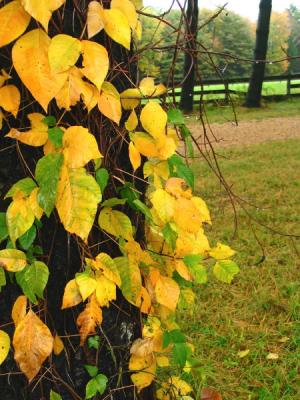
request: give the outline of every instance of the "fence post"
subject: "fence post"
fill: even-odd
[[[289,97],[291,94],[291,77],[290,73],[287,77],[287,96]]]
[[[228,103],[229,103],[229,84],[227,80],[224,82],[225,92],[225,102]]]

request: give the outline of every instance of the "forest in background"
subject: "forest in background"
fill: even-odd
[[[234,12],[225,10],[215,19],[216,10],[200,9],[199,18],[199,27],[202,27],[198,37],[198,50],[204,54],[199,57],[200,62],[201,78],[206,79],[214,78],[249,77],[252,66],[250,61],[235,60],[230,57],[226,57],[226,54],[236,56],[240,59],[253,59],[256,23]],[[139,45],[141,52],[140,63],[139,63],[141,75],[159,77],[163,81],[167,81],[170,68],[173,62],[173,47],[176,42],[181,40],[180,36],[168,25],[147,16],[143,16],[143,38]],[[287,56],[294,57],[300,54],[300,10],[292,4],[289,9],[281,13],[272,11],[268,54],[266,59],[271,60],[285,59]],[[289,61],[267,65],[266,75],[280,75],[288,73],[300,73],[300,59],[294,59]],[[175,81],[181,81],[184,59],[184,51],[179,51],[176,61],[175,70]],[[173,26],[180,26],[180,10],[172,10],[163,18]],[[145,13],[156,14],[157,10],[148,8]],[[203,53],[210,52],[211,56]],[[184,43],[181,48],[184,50]],[[150,45],[151,49],[147,50]]]

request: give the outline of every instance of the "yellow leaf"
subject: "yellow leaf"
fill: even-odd
[[[14,322],[15,326],[17,326],[25,316],[26,314],[27,300],[26,296],[22,295],[18,297],[15,302],[12,309],[12,318]]]
[[[84,75],[87,78],[100,90],[108,72],[109,66],[109,60],[108,53],[105,47],[95,42],[84,40],[81,43],[82,47],[83,61],[83,67],[81,71]]]
[[[22,251],[14,249],[6,249],[4,250],[0,250],[0,266],[4,267],[7,271],[12,272],[18,272],[24,269],[27,263],[26,258],[26,256]]]
[[[93,294],[90,298],[88,303],[83,311],[79,315],[76,322],[79,328],[80,336],[80,344],[82,347],[85,342],[88,335],[95,333],[96,326],[102,324],[102,311],[96,299],[95,294]]]
[[[100,96],[98,102],[98,107],[101,113],[116,123],[119,124],[121,118],[122,112],[121,107],[120,96],[117,90],[112,84],[108,82],[104,82],[101,89]]]
[[[4,46],[8,44],[16,39],[23,34],[29,24],[30,20],[30,15],[26,12],[22,6],[19,1],[12,1],[0,9],[0,47]]]
[[[167,89],[164,84],[160,84],[156,86],[155,89],[153,96],[157,97],[163,95],[161,94],[165,94],[167,91]]]
[[[47,112],[48,103],[55,97],[63,86],[67,78],[67,73],[52,74],[48,59],[48,51],[51,40],[43,30],[39,29],[35,29],[22,36],[14,45],[12,51],[12,57],[14,66],[22,82],[29,90],[33,96],[43,108]],[[39,0],[37,1],[44,4]]]
[[[87,129],[80,126],[70,126],[65,132],[63,136],[63,152],[66,165],[70,168],[79,168],[85,166],[90,160],[101,158],[102,156],[98,149],[98,145],[94,136]]]
[[[138,299],[137,306],[139,306],[141,312],[145,314],[149,314],[151,310],[151,298],[146,288],[144,287],[142,287],[140,295],[140,299]]]
[[[32,211],[36,219],[40,220],[43,214],[43,209],[39,206],[37,198],[39,190],[39,188],[35,188],[30,194],[27,200],[28,204],[28,205]]]
[[[137,25],[138,19],[137,13],[134,4],[129,0],[112,0],[111,3],[111,9],[115,9],[121,11],[126,17],[132,30],[136,30],[135,29]]]
[[[129,147],[129,155],[130,161],[134,170],[135,170],[140,167],[141,163],[141,157],[139,151],[138,151],[133,143],[134,142],[130,142]]]
[[[135,146],[139,153],[149,158],[156,157],[158,157],[158,151],[157,146],[153,138],[149,135],[143,132],[136,132],[130,136]]]
[[[82,168],[74,169],[68,169],[67,167],[63,166],[59,183],[57,196],[56,207],[61,221],[68,232],[77,234],[82,240],[86,241],[93,225],[97,209],[97,206],[101,199],[100,189],[97,183],[93,177],[87,174],[86,170]]]
[[[130,354],[134,355],[138,357],[145,357],[153,353],[154,351],[154,342],[153,338],[148,337],[142,339],[140,338],[135,340],[132,345],[130,349]]]
[[[163,189],[159,189],[150,194],[150,200],[154,208],[162,222],[167,223],[173,218],[175,211],[176,202],[174,198],[164,190]],[[190,221],[186,221],[187,224]]]
[[[133,233],[131,222],[127,215],[119,211],[117,211],[107,207],[104,207],[101,211],[99,216],[99,220],[98,220],[100,228],[112,235],[117,237],[121,237],[127,240],[131,240]]]
[[[198,197],[192,197],[192,201],[198,209],[198,211],[200,215],[201,221],[207,223],[211,225],[211,220],[210,213],[206,204],[205,201]]]
[[[131,34],[130,26],[127,17],[120,11],[116,9],[107,9],[109,10],[103,9],[105,10],[101,10],[103,25],[104,23],[104,29],[108,36],[109,36],[116,42],[120,44],[126,48],[126,49],[130,50]]]
[[[62,339],[56,334],[54,338],[53,347],[53,351],[55,355],[59,355],[64,349],[64,345]]]
[[[144,165],[143,170],[145,179],[152,175],[157,175],[157,176],[162,178],[165,180],[167,180],[170,174],[169,166],[167,161],[151,162],[147,161]]]
[[[122,285],[121,284],[121,280],[120,275],[114,261],[108,254],[104,253],[99,253],[96,257],[96,259],[94,260],[86,258],[85,260],[87,265],[92,267],[93,269],[97,271],[101,271],[105,277],[113,282],[118,286]]]
[[[6,111],[12,113],[16,118],[19,109],[20,101],[20,93],[17,87],[13,85],[7,85],[0,88],[0,107],[1,107]]]
[[[218,242],[216,247],[211,249],[209,252],[209,255],[214,258],[218,260],[223,260],[228,259],[233,256],[236,252],[230,248],[230,247],[219,242]]]
[[[202,226],[202,222],[200,214],[197,208],[191,200],[183,198],[180,198],[176,200],[175,204],[174,221],[178,227],[188,232],[193,233],[197,233]]]
[[[154,78],[150,77],[147,77],[142,80],[139,85],[139,88],[143,96],[152,96],[155,92],[155,85]]]
[[[27,199],[21,198],[12,201],[7,210],[6,219],[9,235],[13,243],[26,232],[30,229],[34,222],[35,217],[33,212],[29,206]]]
[[[3,69],[2,68],[0,75],[0,87],[2,87],[5,82],[12,77]]]
[[[277,360],[279,357],[280,356],[276,353],[269,353],[266,357],[267,360]]]
[[[125,123],[125,126],[128,131],[130,131],[130,132],[135,130],[138,124],[138,119],[135,110],[132,110],[129,117]]]
[[[165,133],[167,122],[167,115],[166,113],[159,104],[153,101],[149,101],[143,109],[141,113],[140,119],[143,127],[149,134],[155,138],[159,138]]]
[[[66,71],[73,67],[77,61],[80,55],[81,49],[81,42],[77,39],[71,36],[64,34],[58,34],[52,38],[49,48],[48,53],[49,62],[52,73],[58,73]]]
[[[78,286],[75,279],[72,279],[72,280],[68,282],[65,288],[63,298],[62,307],[60,308],[64,309],[72,307],[77,305],[81,303],[83,300],[80,293]]]
[[[127,89],[120,94],[121,101],[122,107],[126,110],[132,110],[136,108],[140,104],[141,94],[139,89],[135,88],[130,88],[132,89]]]
[[[156,361],[154,355],[151,354],[146,357],[138,357],[134,355],[130,356],[129,367],[129,371],[141,371],[131,375],[131,379],[134,384],[137,388],[137,391],[140,392],[144,388],[149,386],[153,381],[155,377],[156,367]]]
[[[157,143],[158,153],[158,157],[162,160],[166,160],[172,156],[175,153],[177,146],[173,138],[164,135],[160,137],[158,137],[156,143]]]
[[[192,192],[190,188],[185,188],[186,184],[184,180],[180,178],[173,177],[167,180],[165,187],[166,191],[172,195],[177,198],[183,197],[189,199],[193,198],[192,197]]]
[[[14,357],[21,370],[27,377],[30,383],[35,376],[36,376],[47,357],[51,354],[53,347],[53,338],[50,331],[46,325],[30,310],[24,318],[19,323],[15,330],[13,340],[13,344],[15,352]]]
[[[91,1],[88,6],[87,19],[87,24],[88,36],[89,40],[91,38],[101,31],[104,27],[104,25],[102,17],[102,12],[103,8],[102,7],[98,1]]]
[[[4,117],[2,112],[0,108],[0,131],[2,129],[3,123],[3,117]]]
[[[168,277],[160,276],[160,277],[157,282],[155,288],[156,299],[158,303],[163,305],[174,312],[176,309],[179,298],[180,293],[180,289],[177,283],[172,279]]]
[[[169,382],[172,387],[172,393],[175,393],[176,396],[185,396],[192,392],[193,390],[191,386],[185,381],[176,376],[172,376],[169,378]]]
[[[8,334],[2,330],[0,330],[0,365],[4,362],[9,352],[10,346],[10,338]]]
[[[96,278],[97,283],[96,290],[96,297],[98,302],[101,307],[108,307],[110,301],[116,300],[116,287],[115,283],[108,279],[102,274],[97,273],[99,274]]]
[[[25,132],[21,132],[13,128],[6,136],[17,140],[23,143],[31,146],[38,147],[43,145],[47,142],[48,138],[48,126],[42,121],[45,117],[44,115],[37,113],[32,113],[27,116],[31,123],[31,129]]]
[[[82,272],[84,273],[80,273],[76,274],[75,280],[77,285],[83,301],[85,301],[96,289],[97,285],[97,281],[87,272]]]
[[[168,357],[164,356],[159,356],[156,358],[157,364],[160,368],[170,367],[168,366],[170,366],[170,362]]]
[[[64,4],[66,0],[42,0],[44,1],[38,0],[21,0],[21,2],[26,11],[43,26],[46,31],[48,31],[48,24],[53,12],[59,8]]]
[[[250,350],[248,349],[246,350],[244,350],[237,353],[237,354],[239,358],[243,358],[247,356],[250,352]]]

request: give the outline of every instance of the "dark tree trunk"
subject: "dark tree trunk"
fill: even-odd
[[[186,50],[184,64],[184,69],[182,90],[181,94],[180,107],[183,111],[188,112],[193,112],[193,97],[195,78],[195,69],[197,61],[196,47],[196,43],[198,23],[198,0],[188,0],[187,16],[186,23]]]
[[[270,24],[270,20],[272,8],[272,0],[261,0],[259,7],[259,15],[257,24],[256,37],[256,43],[254,53],[254,60],[266,60],[267,53],[268,47],[268,43]],[[265,62],[254,62],[245,104],[246,107],[260,107],[261,95],[266,66]]]
[[[12,352],[0,368],[0,400],[49,400],[50,388],[60,393],[64,400],[85,399],[85,387],[89,379],[84,364],[97,365],[101,373],[106,374],[109,379],[109,386],[105,396],[112,390],[109,398],[116,400],[130,400],[136,397],[128,371],[129,349],[133,340],[140,336],[141,326],[141,317],[138,309],[128,304],[119,292],[116,305],[103,310],[103,318],[102,331],[96,332],[100,337],[100,351],[79,346],[78,330],[75,323],[82,306],[64,311],[60,310],[65,284],[81,269],[83,247],[78,238],[69,235],[63,228],[56,215],[52,215],[49,219],[43,217],[43,225],[40,229],[38,243],[43,249],[43,259],[49,267],[50,275],[45,294],[45,302],[40,305],[40,317],[47,320],[47,324],[52,332],[64,337],[65,351],[58,356],[52,356],[50,363],[45,363],[38,376],[29,386],[27,379],[22,375],[14,361]],[[103,164],[112,174],[126,180],[127,176],[121,176],[118,167],[129,172],[131,168],[128,157],[128,148],[121,136],[115,132],[112,123],[94,110],[88,115],[79,105],[64,115],[62,123],[85,126],[94,134],[99,144],[101,153],[105,155]],[[18,180],[28,176],[28,168],[34,173],[36,161],[42,156],[42,151],[21,144],[15,145],[12,140],[4,137],[8,130],[8,124],[4,124],[4,129],[1,133],[0,144],[0,188],[1,192],[0,211],[6,211],[9,202],[2,200],[8,189]],[[64,10],[60,9],[53,16],[55,24],[50,23],[49,32],[50,37],[62,32],[79,38],[86,19],[87,2],[78,2],[74,0],[67,0]],[[137,75],[136,65],[131,62],[132,54],[116,44],[112,44],[111,57],[111,69],[115,70],[113,82],[120,92],[129,86],[128,75],[134,83]],[[21,293],[20,288],[7,277],[8,284],[0,294],[0,326],[10,325],[6,329],[12,338],[11,310],[13,303]],[[23,85],[22,90],[22,101],[28,105],[18,113],[18,120],[9,119],[9,125],[16,128],[28,126],[27,113],[43,111]],[[118,250],[108,245],[97,246],[105,239],[99,230],[95,229],[91,232],[91,242],[93,246],[93,256],[104,251],[113,256],[119,256]],[[0,49],[0,65],[12,74],[13,79],[9,81],[21,88],[21,83],[17,75],[11,69],[11,45]],[[127,210],[141,238],[143,230],[143,222]],[[103,198],[115,196],[116,186],[115,181],[110,181]],[[48,113],[59,117],[62,113],[52,101]],[[107,46],[109,42],[102,32],[92,39]],[[141,399],[152,400],[151,388],[140,395]],[[139,182],[130,181],[143,193],[146,188]],[[109,6],[111,0],[103,0],[104,7]],[[28,30],[36,28],[36,24],[33,20]]]

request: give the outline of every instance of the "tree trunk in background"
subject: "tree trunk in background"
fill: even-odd
[[[266,58],[268,47],[268,43],[270,24],[270,20],[272,8],[272,0],[261,0],[259,7],[259,15],[257,24],[256,37],[256,43],[254,53],[254,60],[266,60]],[[260,107],[261,94],[265,71],[266,64],[263,62],[258,63],[254,62],[253,67],[252,73],[249,84],[249,88],[247,94],[245,105],[247,107]]]
[[[180,107],[183,111],[188,112],[193,112],[193,95],[195,79],[195,67],[197,62],[196,47],[196,42],[198,23],[198,0],[188,0],[187,16],[186,23],[186,49],[184,65],[184,71],[183,78],[184,82],[182,86],[181,98],[180,103]]]

